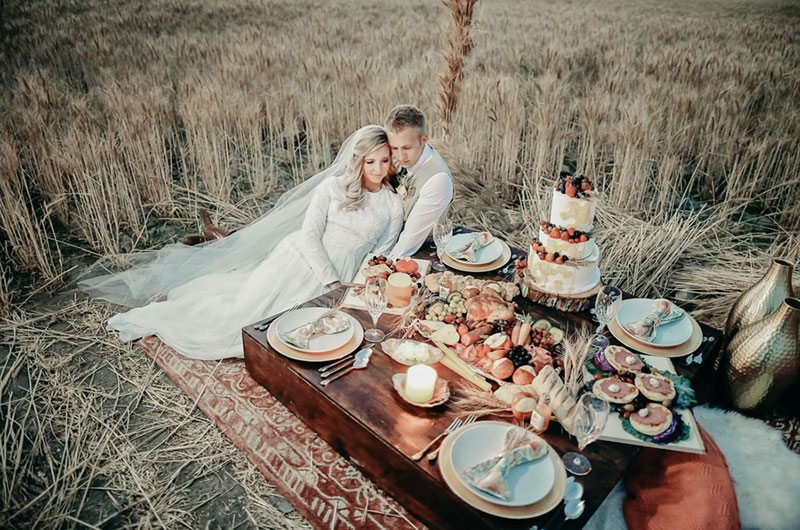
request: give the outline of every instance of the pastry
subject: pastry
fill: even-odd
[[[635,380],[635,386],[645,397],[653,401],[661,402],[666,401],[670,401],[675,398],[676,392],[674,384],[672,380],[666,377],[653,373],[649,374],[637,373]]]
[[[610,403],[619,404],[627,404],[632,402],[639,394],[637,387],[621,380],[617,377],[610,377],[601,379],[595,381],[592,388],[594,395],[601,399]]]
[[[616,370],[621,373],[633,373],[640,372],[645,366],[644,362],[635,354],[626,348],[619,346],[607,346],[603,353],[608,363]]]
[[[673,413],[667,408],[660,404],[650,403],[643,408],[631,414],[629,419],[633,428],[645,435],[654,436],[662,433],[668,429],[672,423],[673,419]]]

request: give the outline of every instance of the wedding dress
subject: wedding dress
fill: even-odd
[[[383,187],[380,192],[368,193],[363,207],[353,211],[343,211],[338,207],[344,198],[339,178],[321,183],[315,190],[302,229],[284,238],[263,262],[251,271],[230,271],[202,276],[170,291],[166,300],[152,303],[114,316],[108,322],[108,328],[117,331],[124,342],[154,334],[184,355],[200,359],[215,359],[242,356],[241,328],[261,319],[323,294],[326,290],[325,285],[335,281],[349,282],[368,253],[385,253],[392,247],[402,227],[403,212],[400,200],[389,188]]]
[[[157,251],[147,251],[106,257],[98,261],[78,283],[80,289],[97,298],[134,309],[110,318],[107,328],[118,331],[121,340],[128,341],[155,334],[182,354],[199,359],[243,357],[240,328],[322,294],[326,290],[325,285],[334,281],[349,282],[368,253],[388,253],[402,229],[403,211],[401,200],[387,187],[368,195],[358,210],[342,211],[339,207],[344,197],[340,183],[363,127],[349,137],[342,145],[333,164],[283,195],[272,209],[255,221],[223,239],[196,246],[170,244]]]

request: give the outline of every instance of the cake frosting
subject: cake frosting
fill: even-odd
[[[549,220],[541,220],[537,239],[532,241],[527,262],[528,271],[534,286],[543,291],[561,295],[573,295],[590,291],[598,285],[601,275],[598,265],[600,251],[592,236],[596,206],[596,201],[592,192],[592,182],[586,177],[565,176],[558,180],[553,191]]]
[[[593,223],[596,207],[596,200],[576,197],[571,197],[554,189],[552,200],[550,215],[550,222],[556,225],[567,227],[571,227],[582,232],[591,232],[593,228]]]
[[[537,253],[531,249],[528,260],[528,268],[535,285],[545,291],[557,294],[576,294],[586,292],[594,288],[600,280],[600,272],[597,262],[599,255],[593,256],[580,264],[567,262],[563,264],[542,260]]]

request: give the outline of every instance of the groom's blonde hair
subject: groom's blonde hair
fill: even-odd
[[[341,210],[357,210],[363,203],[367,193],[362,184],[362,172],[364,160],[368,154],[385,145],[389,145],[388,138],[385,130],[377,125],[364,127],[353,147],[353,151],[348,164],[347,171],[342,185],[345,198],[341,205]],[[390,167],[385,183],[395,173],[394,167]]]
[[[419,135],[426,134],[426,122],[425,117],[421,110],[413,105],[403,104],[395,107],[391,110],[385,121],[386,129],[396,133],[408,128],[412,128],[416,129]]]

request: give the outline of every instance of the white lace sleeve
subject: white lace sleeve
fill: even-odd
[[[443,173],[438,173],[430,178],[420,190],[419,196],[406,221],[405,226],[395,246],[389,255],[393,259],[412,255],[417,252],[431,232],[436,221],[449,205],[453,197],[453,184],[450,175]]]
[[[332,282],[340,281],[335,268],[324,247],[322,239],[326,227],[328,214],[331,203],[334,180],[317,187],[314,193],[304,219],[300,233],[300,249],[306,261],[310,266],[321,285],[326,285]]]
[[[403,226],[403,211],[402,204],[399,199],[393,199],[392,206],[392,217],[387,229],[381,236],[373,249],[372,254],[379,255],[387,253],[393,246]]]

